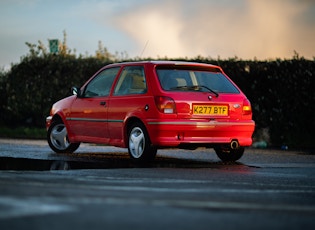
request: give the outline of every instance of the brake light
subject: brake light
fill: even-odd
[[[172,98],[164,96],[156,96],[155,99],[155,103],[158,109],[161,113],[168,114],[172,114],[176,113],[176,106],[175,102]]]
[[[250,115],[252,114],[252,110],[250,102],[248,99],[244,99],[243,104],[243,115]]]

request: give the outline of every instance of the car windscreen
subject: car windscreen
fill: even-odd
[[[217,93],[239,93],[239,91],[227,77],[222,73],[218,71],[197,70],[193,69],[179,69],[161,68],[157,68],[156,71],[162,88],[167,91],[200,91],[205,92],[209,91]]]

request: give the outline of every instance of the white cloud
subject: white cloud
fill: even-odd
[[[118,18],[116,22],[118,26],[122,28],[130,37],[136,40],[138,45],[135,51],[139,57],[143,53],[144,56],[152,56],[156,57],[158,55],[162,56],[171,54],[182,55],[184,54],[182,44],[182,39],[180,35],[182,29],[182,25],[174,13],[174,6],[170,5],[165,9],[159,9],[158,5],[153,5],[155,6],[144,7]]]
[[[62,39],[62,31],[66,29],[69,48],[77,50],[77,54],[94,54],[100,39],[110,52],[127,52],[130,57],[140,56],[145,47],[142,57],[186,57],[191,58],[197,55],[226,58],[237,56],[244,59],[251,59],[255,57],[259,59],[278,58],[292,58],[295,49],[301,56],[312,59],[315,55],[315,0],[309,0],[188,0],[114,0],[73,0],[65,1],[61,4],[48,0],[0,0],[1,37],[0,44],[0,69],[3,65],[7,66],[12,62],[16,62],[28,52],[24,42],[37,43],[38,39],[44,42],[48,39],[55,38]]]
[[[158,3],[153,3],[135,8],[131,7],[127,13],[116,16],[115,21],[117,26],[138,43],[138,54],[149,40],[148,46],[145,51],[144,56],[157,57],[155,56],[181,57],[186,56],[190,57],[199,55],[215,57],[220,56],[224,58],[236,56],[243,58],[252,58],[256,57],[260,59],[292,57],[295,50],[308,58],[312,58],[315,54],[315,48],[313,44],[315,39],[314,27],[315,21],[313,17],[308,21],[309,25],[302,23],[300,19],[311,13],[314,8],[314,2],[305,0],[300,2],[292,0],[244,0],[232,1],[225,1],[218,3],[211,1],[196,0],[192,2],[183,0],[171,1],[162,0]]]

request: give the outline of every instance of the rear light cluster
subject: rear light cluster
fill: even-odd
[[[252,114],[252,110],[251,105],[248,99],[244,99],[243,104],[243,110],[242,114],[245,115],[250,115]]]
[[[175,102],[172,98],[164,96],[156,96],[155,99],[155,103],[158,109],[161,113],[168,114],[175,114],[176,112],[176,106]]]

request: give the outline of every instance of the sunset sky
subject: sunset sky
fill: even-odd
[[[24,42],[28,42],[37,44],[39,39],[48,46],[48,39],[56,39],[63,40],[63,30],[67,32],[67,43],[70,49],[75,49],[77,54],[94,55],[100,41],[111,53],[120,52],[125,52],[132,58],[137,56],[156,58],[165,56],[169,58],[184,57],[192,58],[198,55],[215,58],[219,57],[223,59],[236,56],[243,59],[251,59],[256,58],[261,60],[279,58],[292,58],[295,50],[300,56],[310,59],[315,58],[315,0],[187,0],[63,0],[0,0],[0,27],[1,31],[0,48],[0,68],[8,68],[11,63],[18,63],[21,56],[28,54],[28,48]]]

